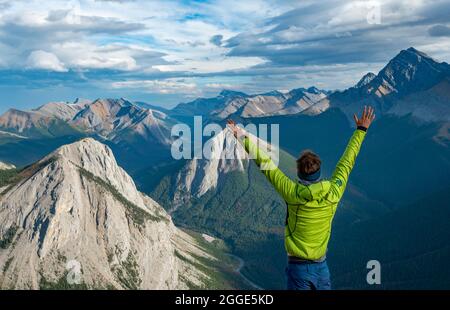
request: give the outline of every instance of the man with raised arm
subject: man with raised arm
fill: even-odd
[[[330,179],[321,179],[321,161],[319,156],[308,150],[302,152],[301,156],[297,160],[297,167],[298,181],[293,181],[288,177],[272,163],[270,157],[258,148],[255,144],[251,142],[245,131],[236,125],[234,121],[229,120],[228,125],[235,135],[243,144],[245,149],[254,160],[258,166],[267,170],[261,170],[287,204],[287,211],[285,233],[285,246],[288,256],[288,266],[286,270],[287,280],[287,289],[292,290],[324,290],[331,289],[330,273],[326,261],[327,246],[330,238],[332,221],[339,202],[342,197],[346,187],[350,173],[354,165],[367,130],[375,117],[373,108],[365,106],[361,117],[353,116],[357,127],[351,138]]]

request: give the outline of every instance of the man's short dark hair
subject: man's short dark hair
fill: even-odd
[[[304,175],[308,175],[312,174],[316,172],[320,169],[321,165],[321,161],[318,155],[313,152],[314,151],[308,150],[306,150],[301,153],[299,158],[297,160],[297,168],[298,172]]]

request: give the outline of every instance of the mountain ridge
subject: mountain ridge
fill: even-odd
[[[337,91],[302,112],[309,115],[316,115],[322,113],[328,109],[334,107],[343,111],[351,121],[354,112],[360,110],[362,105],[372,105],[375,109],[378,118],[386,114],[395,114],[400,116],[411,113],[417,120],[430,122],[437,121],[446,122],[450,121],[450,92],[448,83],[450,79],[450,65],[445,62],[438,62],[424,53],[412,48],[403,50],[387,63],[376,76],[367,74],[354,86],[342,91]],[[420,98],[417,104],[408,104],[408,101],[415,97]],[[428,111],[424,111],[420,104],[426,102]],[[442,90],[435,90],[436,87]],[[430,96],[434,99],[429,100]]]
[[[143,108],[125,99],[98,99],[93,101],[79,100],[75,103],[59,102],[52,102],[28,111],[23,111],[11,109],[0,116],[0,130],[8,140],[20,142],[21,139],[45,140],[43,139],[56,140],[60,138],[72,136],[76,137],[93,136],[112,145],[122,145],[122,149],[127,146],[129,150],[127,153],[122,153],[115,149],[121,157],[137,157],[142,156],[147,157],[151,154],[145,145],[149,143],[156,145],[161,149],[168,150],[171,141],[170,130],[175,121],[163,112],[155,110]],[[168,152],[159,152],[163,155]]]
[[[198,115],[207,116],[214,119],[222,120],[232,116],[243,117],[245,118],[272,115],[282,115],[299,113],[319,100],[325,97],[328,92],[314,87],[302,88],[294,89],[286,93],[283,93],[276,90],[260,94],[249,95],[241,92],[226,90],[221,91],[217,97],[209,98],[199,98],[191,102],[179,104],[169,112],[172,116],[183,115]]]
[[[298,114],[317,115],[332,107],[340,108],[350,119],[354,111],[360,108],[362,103],[374,106],[379,116],[389,113],[399,114],[412,113],[416,118],[426,121],[450,121],[450,107],[446,104],[450,99],[448,84],[450,80],[450,65],[445,62],[438,62],[426,54],[411,47],[401,51],[384,66],[376,75],[370,72],[364,75],[354,86],[344,90],[330,92],[313,87],[292,89],[288,92],[271,91],[266,93],[249,95],[242,92],[225,89],[221,91],[217,97],[207,98],[199,98],[189,103],[181,103],[169,110],[142,103],[134,103],[123,98],[117,99],[76,100],[72,103],[58,102],[51,102],[29,111],[10,109],[0,117],[0,130],[21,134],[31,131],[30,136],[47,135],[57,132],[60,127],[65,126],[64,133],[79,130],[91,131],[100,135],[106,139],[120,139],[120,134],[115,129],[114,124],[119,123],[118,131],[129,125],[128,134],[135,131],[143,137],[164,144],[170,142],[162,136],[167,135],[168,127],[180,118],[197,115],[206,117],[211,120],[221,120],[232,117],[244,118]],[[408,106],[406,102],[415,96],[419,97],[422,102],[429,97],[433,98],[428,105],[429,115],[417,104]],[[130,109],[123,115],[109,114],[112,110],[117,109],[123,112],[126,108]],[[132,117],[134,115],[146,115],[140,122]],[[52,130],[46,130],[51,126],[56,128]],[[107,123],[106,129],[101,123]],[[402,108],[395,108],[398,104]],[[61,120],[67,123],[62,125]],[[106,109],[106,104],[111,106]]]

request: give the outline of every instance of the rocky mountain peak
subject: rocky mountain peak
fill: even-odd
[[[302,88],[292,89],[288,94],[292,97],[296,97],[308,95],[325,95],[326,93],[326,91],[321,90],[314,86],[312,86],[308,88]]]
[[[107,115],[109,116],[117,114],[120,109],[131,105],[132,104],[122,99],[98,99],[88,106],[88,108],[90,111],[99,115]]]
[[[370,83],[376,76],[374,73],[370,72],[366,74],[365,74],[356,85],[355,87],[360,88]]]
[[[3,189],[0,198],[0,239],[2,243],[0,250],[0,287],[20,289],[58,287],[59,283],[72,284],[66,279],[67,263],[78,264],[80,279],[74,288],[157,289],[187,288],[192,284],[200,286],[207,276],[186,260],[180,259],[183,255],[207,256],[207,254],[194,246],[195,242],[190,236],[176,229],[167,213],[154,201],[137,190],[130,176],[117,164],[111,149],[99,142],[89,138],[61,147],[38,162],[21,171],[16,181]]]
[[[137,134],[147,139],[154,137],[160,142],[164,143],[167,141],[161,137],[161,131],[166,132],[167,115],[162,112],[145,109],[138,106],[122,98],[120,99],[96,99],[93,103],[88,105],[75,116],[71,122],[75,125],[89,131],[92,131],[108,139],[114,139],[120,136],[122,133],[126,134],[131,133]]]
[[[383,84],[388,88],[392,88],[397,94],[401,96],[407,93],[428,89],[441,81],[442,79],[450,77],[450,65],[444,62],[440,63],[436,61],[424,53],[417,50],[411,47],[406,50],[403,50],[388,63],[380,72],[375,80],[379,85]]]
[[[377,115],[389,114],[404,115],[411,114],[418,119],[428,121],[448,121],[450,73],[450,65],[445,62],[438,62],[426,54],[412,47],[402,51],[388,62],[387,64],[376,76],[372,73],[366,74],[355,86],[348,89],[330,94],[324,99],[318,102],[305,112],[314,115],[319,114],[331,107],[337,107],[346,114],[350,121],[352,121],[352,114],[361,109],[361,105],[371,105],[375,108]]]
[[[61,157],[65,159],[71,160],[71,161],[81,167],[90,163],[102,165],[101,163],[107,160],[114,160],[114,157],[110,148],[104,144],[103,144],[92,138],[84,138],[74,143],[61,146],[47,157]]]
[[[394,59],[398,60],[401,59],[405,60],[410,63],[416,63],[420,62],[424,59],[429,59],[434,61],[435,62],[430,56],[425,53],[418,50],[413,47],[401,51],[400,52]]]
[[[302,87],[300,88],[296,88],[289,91],[289,93],[291,96],[295,96],[297,94],[303,94],[306,90],[306,89]]]
[[[197,198],[201,197],[211,190],[217,187],[223,176],[231,172],[244,171],[249,168],[249,157],[242,144],[238,142],[230,130],[226,128],[216,135],[208,142],[211,147],[211,152],[210,156],[198,159],[194,158],[188,161],[178,175],[174,198],[174,205],[172,211],[181,205],[194,197]],[[253,143],[258,143],[259,147],[264,150],[272,150],[276,155],[276,147],[257,137],[248,133]],[[275,161],[279,159],[274,158]]]

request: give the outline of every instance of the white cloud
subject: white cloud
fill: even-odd
[[[134,57],[142,52],[137,49],[134,49],[127,46],[111,44],[100,46],[87,42],[73,42],[69,41],[61,44],[54,44],[52,48],[69,67],[80,69],[114,69],[128,71],[138,69],[137,63]],[[157,54],[154,58],[160,58]],[[151,56],[151,51],[147,53]]]
[[[193,59],[189,59],[182,61],[176,64],[162,65],[152,66],[162,72],[168,72],[187,71],[199,73],[215,73],[222,72],[230,70],[235,70],[249,68],[256,65],[262,64],[267,61],[263,59],[258,57],[228,57],[211,55],[211,58],[199,59],[200,60]],[[174,59],[168,57],[168,61]]]
[[[152,93],[163,94],[198,94],[200,93],[196,83],[188,81],[184,79],[167,79],[163,80],[140,80],[126,81],[114,82],[111,84],[112,88],[119,89],[140,89],[146,92]]]
[[[30,53],[26,63],[27,63],[27,68],[34,69],[41,69],[54,71],[61,72],[65,72],[69,71],[65,67],[63,63],[53,54],[42,50],[38,50]]]
[[[1,61],[2,67],[19,68],[24,62],[20,55],[27,54],[33,50],[44,50],[55,55],[69,69],[110,69],[147,72],[157,70],[165,72],[184,71],[201,74],[246,68],[263,63],[263,59],[256,57],[228,57],[224,56],[229,50],[211,42],[211,37],[217,35],[226,40],[238,34],[240,21],[245,14],[245,25],[260,23],[261,19],[281,12],[280,6],[266,1],[233,2],[227,5],[219,1],[215,3],[180,3],[176,1],[96,1],[92,0],[78,1],[60,1],[52,0],[44,2],[34,0],[26,3],[19,1],[13,3],[7,12],[0,14],[0,41],[10,44],[0,48],[0,52],[7,57]],[[10,50],[10,46],[14,46],[14,56]],[[253,14],[248,14],[253,10],[257,11]]]
[[[236,89],[237,87],[238,86],[234,84],[220,83],[208,83],[204,86],[208,87],[206,88],[217,89],[215,90],[220,89],[218,90],[226,89]]]
[[[402,49],[412,46],[429,53],[442,61],[450,61],[449,37],[430,37],[428,29],[435,24],[448,25],[448,5],[442,0],[375,0],[381,4],[381,26],[367,23],[367,1],[260,0],[162,1],[135,0],[131,1],[59,0],[0,1],[8,4],[0,7],[0,69],[37,68],[67,73],[68,78],[59,84],[68,86],[71,81],[81,79],[90,87],[106,90],[169,94],[203,94],[225,88],[239,89],[249,93],[314,85],[322,85],[327,88],[341,88],[351,86],[367,71],[378,69]],[[46,75],[43,84],[49,81]]]
[[[245,31],[227,41],[223,45],[232,49],[227,56],[259,57],[268,60],[274,69],[282,66],[288,68],[293,68],[300,65],[350,63],[370,63],[387,61],[401,50],[413,46],[420,49],[421,46],[435,43],[437,39],[431,37],[428,32],[429,26],[444,20],[448,23],[448,13],[450,13],[450,5],[444,1],[406,1],[380,0],[378,1],[304,1],[295,9],[268,20],[267,23],[274,25],[271,29],[264,32]],[[376,8],[380,14],[380,23],[374,24],[371,16]],[[448,60],[450,55],[447,50],[446,55],[442,60]]]

